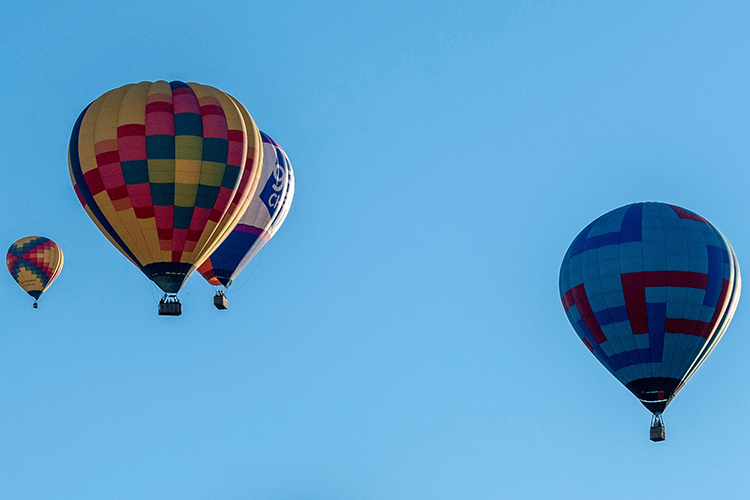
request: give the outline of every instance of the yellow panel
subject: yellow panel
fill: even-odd
[[[190,208],[195,206],[196,195],[198,188],[198,184],[189,184],[175,183],[175,196],[174,205],[178,207],[186,207]]]
[[[200,182],[201,166],[201,160],[193,160],[179,159],[175,161],[175,165],[174,182],[184,184],[191,184],[196,185]]]
[[[131,86],[129,90],[122,100],[118,115],[118,124],[134,124],[145,125],[145,103],[151,86],[150,82],[141,82]]]
[[[181,160],[186,160],[201,161],[203,153],[203,139],[204,138],[190,135],[175,135],[175,158]]]
[[[167,97],[167,102],[172,102],[172,91],[171,87],[169,83],[163,80],[159,80],[151,84],[149,90],[149,97],[161,95]],[[162,100],[160,97],[156,100]],[[154,102],[149,100],[148,102]]]
[[[83,118],[79,132],[78,142],[79,152],[79,160],[83,174],[95,168],[98,168],[95,157],[96,153],[94,149],[94,136],[97,114],[103,103],[104,99],[111,91],[96,100],[90,105]]]
[[[114,90],[102,97],[103,103],[97,115],[94,133],[94,143],[101,141],[111,139],[117,140],[117,130],[119,109],[124,98],[127,92],[133,85],[127,85]]]
[[[171,183],[175,182],[175,159],[149,159],[148,161],[149,181],[153,183]]]

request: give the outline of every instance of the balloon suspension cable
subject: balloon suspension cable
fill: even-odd
[[[236,286],[232,289],[235,293],[242,289],[247,283],[249,283],[252,277],[258,268],[259,266],[260,259],[262,259],[264,254],[261,251],[257,257],[250,262],[254,262],[255,265],[248,276],[246,276],[245,280],[238,286]]]
[[[665,432],[665,427],[663,418],[661,413],[653,413],[651,422],[650,431],[650,440],[654,442],[664,441],[666,437]]]

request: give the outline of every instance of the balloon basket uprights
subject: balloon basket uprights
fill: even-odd
[[[219,310],[228,310],[228,300],[225,294],[222,290],[218,290],[215,295],[213,299],[214,306]]]
[[[666,438],[664,421],[661,413],[653,413],[650,429],[650,440],[653,442],[658,442],[665,441]]]
[[[159,302],[158,315],[163,316],[179,316],[182,312],[181,308],[181,304],[177,296],[173,295],[165,294]]]

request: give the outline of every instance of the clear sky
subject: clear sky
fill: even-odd
[[[136,0],[128,2],[11,2],[3,6],[0,35],[0,145],[2,163],[0,244],[37,233],[54,239],[65,251],[65,268],[37,309],[5,271],[0,286],[0,499],[351,500],[633,498],[744,498],[749,487],[750,317],[744,298],[723,341],[666,411],[667,442],[648,441],[649,412],[592,357],[566,320],[557,290],[559,267],[569,243],[589,221],[623,204],[649,200],[678,204],[711,220],[734,246],[741,266],[750,265],[750,172],[750,5],[746,2],[215,2]],[[181,292],[184,314],[177,319],[156,316],[156,288],[102,236],[76,200],[68,175],[66,149],[74,121],[86,105],[111,87],[157,79],[195,81],[215,86],[241,99],[262,129],[284,146],[294,166],[298,189],[286,224],[230,289],[228,312],[213,309],[211,287],[196,273]]]

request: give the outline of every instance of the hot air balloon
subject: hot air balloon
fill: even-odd
[[[6,255],[6,264],[12,277],[26,292],[34,298],[33,308],[38,308],[38,300],[43,292],[47,290],[61,272],[64,260],[62,250],[53,240],[40,236],[30,236],[20,239],[11,245]]]
[[[740,294],[741,280],[737,258],[731,246],[718,229],[704,218],[683,208],[662,203],[636,203],[613,210],[592,222],[573,241],[562,262],[559,285],[562,302],[569,321],[589,351],[653,413],[650,435],[652,441],[663,441],[665,436],[662,412],[703,362],[724,334],[736,309]]]
[[[69,169],[75,192],[90,217],[110,242],[164,292],[158,313],[168,315],[179,315],[182,309],[176,295],[188,277],[218,246],[232,230],[247,207],[259,181],[262,153],[260,133],[246,109],[233,97],[215,88],[195,83],[157,81],[126,85],[103,94],[84,110],[75,123],[69,145]]]
[[[261,132],[264,153],[260,184],[246,211],[235,228],[227,238],[198,269],[205,279],[211,284],[225,289],[218,290],[214,298],[214,305],[219,309],[227,309],[228,303],[225,290],[229,288],[237,276],[275,234],[283,223],[289,211],[293,199],[295,182],[292,166],[285,152],[273,139]]]

